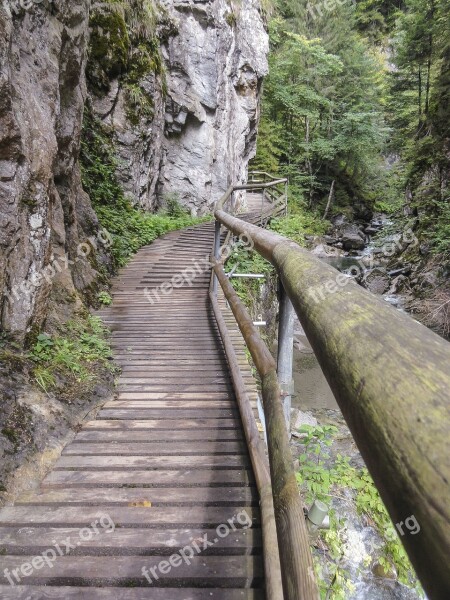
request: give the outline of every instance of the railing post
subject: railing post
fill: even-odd
[[[283,398],[283,409],[285,416],[287,431],[290,438],[290,429],[291,409],[293,389],[293,352],[295,311],[281,281],[279,279],[279,320],[278,343],[278,376]]]
[[[221,224],[217,219],[215,222],[215,230],[214,245],[213,256],[217,261],[220,257],[220,252]],[[212,293],[217,297],[218,286],[218,282],[216,274],[213,271]]]
[[[288,214],[288,203],[289,185],[288,180],[286,180],[285,187],[285,216],[289,215]]]

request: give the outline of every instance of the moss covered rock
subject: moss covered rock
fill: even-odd
[[[110,81],[125,72],[127,68],[130,49],[130,40],[124,16],[115,2],[106,7],[103,3],[101,7],[94,7],[90,17],[91,36],[89,61],[87,71],[87,77],[90,84],[95,91],[107,93],[110,88]]]

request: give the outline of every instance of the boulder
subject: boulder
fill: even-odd
[[[356,226],[346,227],[341,236],[341,240],[343,245],[344,250],[350,251],[351,250],[359,250],[364,249],[366,244],[364,235]]]
[[[309,412],[303,412],[298,409],[294,408],[291,412],[291,429],[298,434],[298,429],[305,425],[310,425],[308,426],[317,427],[318,423],[317,419]]]
[[[372,226],[368,226],[370,227],[365,228],[364,233],[370,236],[373,236],[380,232],[380,228]]]
[[[363,280],[363,285],[370,291],[375,294],[380,295],[384,294],[388,291],[390,283],[390,279],[387,273],[386,269],[380,267],[376,267],[366,274]]]
[[[408,279],[409,278],[404,275],[400,275],[395,278],[391,281],[391,286],[388,293],[390,295],[396,294],[403,290],[408,284]]]

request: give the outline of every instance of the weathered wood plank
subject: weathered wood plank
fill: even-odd
[[[164,443],[143,441],[139,442],[129,442],[128,438],[121,443],[112,441],[104,441],[95,443],[78,443],[80,440],[76,438],[76,443],[72,443],[63,451],[63,455],[113,455],[117,456],[126,455],[143,455],[164,456],[177,455],[175,456],[216,455],[238,455],[243,454],[247,455],[247,449],[244,442],[235,442],[231,441],[227,442],[180,442],[176,440],[170,441]]]
[[[132,588],[116,587],[102,588],[84,587],[36,586],[18,586],[14,588],[9,585],[0,586],[0,597],[4,600],[60,600],[64,599],[71,600],[265,600],[265,595],[263,591],[250,589],[182,588]]]
[[[176,419],[227,419],[231,418],[236,419],[238,416],[238,411],[235,409],[226,409],[202,408],[184,409],[180,408],[162,409],[158,409],[150,407],[145,407],[142,409],[134,408],[120,408],[116,409],[110,408],[101,410],[97,417],[101,419],[138,420],[155,419],[167,419],[171,418]]]
[[[77,443],[92,442],[103,442],[112,441],[120,443],[139,442],[165,443],[169,449],[172,444],[179,442],[182,443],[189,443],[191,447],[197,447],[197,445],[205,442],[209,443],[242,440],[244,439],[243,432],[239,429],[203,430],[187,430],[177,431],[176,437],[164,430],[111,430],[103,429],[101,430],[83,430],[78,433],[74,441]]]
[[[61,556],[54,561],[52,569],[45,566],[39,570],[34,569],[29,577],[20,577],[27,583],[62,585],[69,582],[75,585],[123,585],[128,586],[137,585],[147,587],[165,587],[169,584],[173,586],[231,587],[251,587],[261,585],[263,576],[261,558],[252,556],[202,556],[193,556],[189,564],[184,561],[164,575],[159,571],[158,579],[154,578],[151,585],[143,573],[143,568],[149,569],[167,561],[167,556],[142,557],[138,556],[117,557],[113,556],[86,557],[80,556]],[[31,563],[32,557],[0,556],[0,583],[7,584],[4,569],[11,571],[26,563]]]
[[[16,556],[27,555],[37,555],[58,544],[64,548],[63,541],[71,542],[71,555],[97,556],[132,556],[171,555],[175,551],[191,544],[193,539],[202,540],[206,534],[208,540],[218,539],[217,543],[202,550],[202,554],[236,556],[261,554],[261,530],[257,528],[237,529],[222,539],[218,537],[215,529],[191,529],[187,528],[146,530],[121,527],[113,530],[108,521],[104,520],[104,526],[98,525],[98,532],[88,538],[80,539],[80,529],[65,527],[0,527],[0,553]]]
[[[253,485],[254,481],[253,472],[244,470],[239,471],[213,470],[190,470],[169,471],[164,470],[150,471],[146,470],[129,472],[125,471],[52,471],[44,480],[43,484],[47,487],[85,486],[89,485],[98,487],[105,486],[121,486],[126,485],[155,487],[164,486],[172,487],[195,486],[205,486],[218,487],[227,486],[231,487]],[[184,493],[181,488],[180,494]]]
[[[106,429],[124,429],[128,430],[139,429],[158,429],[174,431],[193,429],[210,429],[214,430],[221,429],[239,429],[241,425],[238,419],[217,419],[179,420],[175,418],[172,420],[168,419],[152,420],[130,420],[126,421],[114,420],[98,420],[89,422],[85,424],[84,429],[95,429],[99,430]]]
[[[37,504],[42,506],[47,505],[96,506],[113,505],[127,506],[133,504],[149,503],[153,506],[238,506],[243,505],[258,506],[258,496],[255,487],[212,487],[176,488],[145,488],[141,487],[109,488],[89,488],[77,487],[76,492],[72,487],[51,489],[45,487],[38,490],[22,494],[14,504],[19,505],[24,504],[28,505]],[[2,538],[0,533],[0,542]]]
[[[249,467],[249,460],[247,456],[240,455],[236,456],[228,455],[185,456],[101,456],[97,455],[93,456],[77,456],[63,455],[57,462],[55,466],[55,470],[74,469],[110,470],[115,469],[163,469],[167,470],[176,469],[204,469],[208,468],[213,469],[240,469]]]
[[[116,527],[138,527],[145,529],[163,527],[175,527],[179,526],[188,528],[195,527],[213,528],[232,520],[237,529],[250,525],[255,527],[259,522],[259,510],[249,506],[233,507],[164,507],[154,506],[142,508],[138,507],[121,507],[113,506],[105,508],[91,507],[75,507],[67,506],[59,508],[43,506],[22,506],[4,507],[0,513],[0,526],[19,526],[23,527],[44,525],[85,527],[90,525],[97,520],[97,525],[101,518],[107,515]],[[242,513],[242,518],[237,518]]]

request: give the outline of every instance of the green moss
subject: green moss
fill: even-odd
[[[126,84],[124,87],[126,102],[126,115],[131,124],[137,126],[143,117],[149,120],[153,119],[154,115],[154,106],[152,97],[138,84]]]
[[[233,28],[236,26],[237,22],[237,18],[234,12],[232,11],[227,11],[225,15],[225,19],[228,25]]]
[[[101,92],[109,92],[109,81],[121,75],[127,69],[130,46],[130,40],[125,20],[119,9],[114,7],[112,2],[111,8],[100,8],[92,12],[90,19],[91,34],[89,60],[87,68],[87,77],[89,82],[94,89]]]
[[[20,438],[20,437],[17,431],[11,428],[6,427],[1,430],[1,434],[9,440],[13,445],[17,444]]]
[[[163,63],[159,47],[159,42],[157,38],[152,38],[149,40],[140,44],[135,48],[134,48],[130,58],[129,65],[126,77],[127,82],[132,83],[139,83],[147,74],[152,73],[159,75],[163,73]]]

